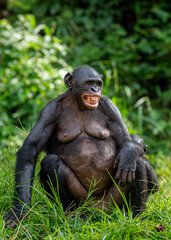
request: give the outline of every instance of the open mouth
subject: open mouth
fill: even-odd
[[[82,98],[83,100],[84,105],[89,108],[91,109],[95,109],[98,105],[100,96],[98,95],[93,95],[83,94]]]

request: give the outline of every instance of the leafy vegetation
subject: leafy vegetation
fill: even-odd
[[[120,0],[112,0],[108,1],[102,0],[73,1],[65,0],[33,0],[29,1],[21,0],[5,0],[0,3],[0,68],[0,155],[0,176],[1,180],[0,187],[1,198],[0,203],[1,210],[0,229],[0,239],[136,239],[170,239],[170,205],[169,190],[170,180],[169,175],[171,167],[170,163],[171,107],[171,70],[170,66],[171,58],[171,14],[169,10],[171,6],[171,2],[156,0],[152,1],[140,0],[132,1]],[[130,211],[126,216],[124,210],[114,209],[112,215],[89,208],[89,217],[86,221],[80,220],[80,216],[85,210],[84,206],[73,212],[64,213],[58,200],[58,209],[45,195],[38,182],[39,161],[37,165],[35,184],[33,190],[33,206],[27,219],[23,220],[22,224],[15,230],[5,229],[2,219],[4,213],[12,202],[14,177],[13,172],[15,164],[15,154],[32,126],[38,118],[40,111],[47,102],[56,97],[64,91],[63,76],[74,68],[87,63],[104,75],[104,89],[103,94],[111,98],[115,104],[119,107],[130,132],[140,134],[149,146],[150,160],[159,179],[161,188],[158,193],[149,198],[147,209],[144,214],[146,218],[143,222],[138,218],[133,220]],[[160,225],[164,226],[165,230],[157,232]]]
[[[1,107],[3,114],[0,121],[0,125],[3,126],[1,138],[3,143],[8,134],[16,135],[15,126],[19,126],[18,118],[24,127],[28,128],[35,122],[42,107],[49,100],[57,96],[63,90],[61,82],[63,75],[58,73],[83,64],[89,64],[104,74],[105,87],[104,94],[112,98],[121,110],[124,117],[131,122],[127,126],[142,135],[153,153],[161,150],[169,154],[170,143],[168,140],[171,134],[170,112],[171,96],[170,80],[171,72],[170,67],[171,35],[171,14],[168,10],[170,6],[170,1],[136,1],[127,5],[125,0],[119,1],[81,1],[62,1],[34,0],[30,1],[20,0],[8,0],[6,6],[12,26],[5,20],[1,20],[1,33],[0,37],[1,65],[0,77],[4,80],[1,88],[3,101]],[[36,15],[20,15],[16,21],[16,13],[29,13]],[[7,94],[6,89],[10,89]]]
[[[64,91],[64,87],[62,80],[67,71],[71,69],[62,57],[66,54],[66,47],[60,43],[60,40],[56,37],[52,37],[49,28],[42,24],[37,26],[36,21],[34,16],[29,15],[23,16],[21,14],[12,26],[7,20],[0,20],[0,30],[1,34],[0,41],[0,50],[1,54],[0,65],[0,76],[1,80],[0,85],[0,100],[1,104],[0,109],[1,113],[0,122],[0,133],[2,141],[6,139],[9,134],[15,135],[17,132],[14,126],[21,126],[22,125],[28,128],[38,119],[38,114],[47,101],[55,97],[56,97]],[[46,35],[42,36],[38,32],[44,31]]]

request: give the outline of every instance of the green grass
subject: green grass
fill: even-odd
[[[0,224],[0,239],[45,239],[49,240],[54,239],[62,239],[60,240],[73,239],[75,240],[80,239],[95,239],[100,240],[121,239],[125,240],[130,239],[171,239],[171,199],[169,186],[171,182],[169,176],[170,158],[161,155],[151,157],[151,161],[154,166],[160,182],[160,191],[149,197],[146,209],[140,218],[133,219],[130,209],[127,214],[125,211],[111,206],[111,214],[108,214],[103,211],[88,207],[86,207],[87,203],[72,212],[68,211],[64,212],[62,207],[58,199],[56,199],[56,204],[48,199],[43,189],[41,188],[38,175],[40,167],[40,161],[38,161],[36,168],[35,182],[34,183],[32,201],[32,207],[29,214],[15,229],[4,228],[3,215],[7,212],[11,205],[13,197],[14,175],[15,159],[16,147],[9,142],[9,148],[1,151],[0,164],[0,209],[1,213]],[[166,228],[162,231],[158,232],[155,228],[161,224]],[[80,216],[85,213],[88,216],[86,220],[81,219]],[[142,222],[141,217],[147,217]]]

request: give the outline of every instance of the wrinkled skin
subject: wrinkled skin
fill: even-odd
[[[39,119],[19,150],[17,154],[17,161],[15,173],[15,180],[16,184],[13,211],[9,211],[4,218],[5,222],[14,228],[16,222],[21,219],[26,213],[31,201],[31,188],[33,181],[36,158],[42,150],[46,150],[47,155],[42,162],[40,176],[42,184],[45,189],[49,194],[53,195],[48,183],[49,177],[56,190],[56,176],[57,174],[59,185],[59,195],[64,208],[67,208],[73,201],[77,205],[86,199],[90,188],[94,190],[93,196],[97,202],[96,207],[100,208],[103,206],[107,211],[109,201],[114,205],[114,200],[121,208],[123,204],[122,196],[113,182],[110,175],[116,180],[121,192],[127,197],[132,193],[132,207],[134,216],[141,213],[145,207],[145,203],[150,189],[157,190],[157,180],[148,160],[144,157],[145,151],[143,140],[139,137],[135,135],[130,136],[117,107],[108,99],[101,96],[103,85],[101,77],[95,70],[88,66],[78,67],[73,73],[69,73],[64,77],[65,84],[68,88],[67,92],[47,104],[42,111]]]

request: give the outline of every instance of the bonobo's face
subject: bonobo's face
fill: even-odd
[[[92,68],[88,66],[83,66],[74,70],[73,74],[71,75],[66,84],[66,80],[64,84],[71,86],[68,88],[72,90],[73,96],[75,96],[79,105],[82,109],[86,109],[95,110],[98,106],[102,91],[103,86],[103,82],[100,75]]]
[[[98,107],[100,96],[101,98],[102,86],[102,80],[100,79],[86,79],[84,83],[84,91],[81,95],[81,98],[82,104],[84,107],[89,109],[92,110],[96,109]]]

